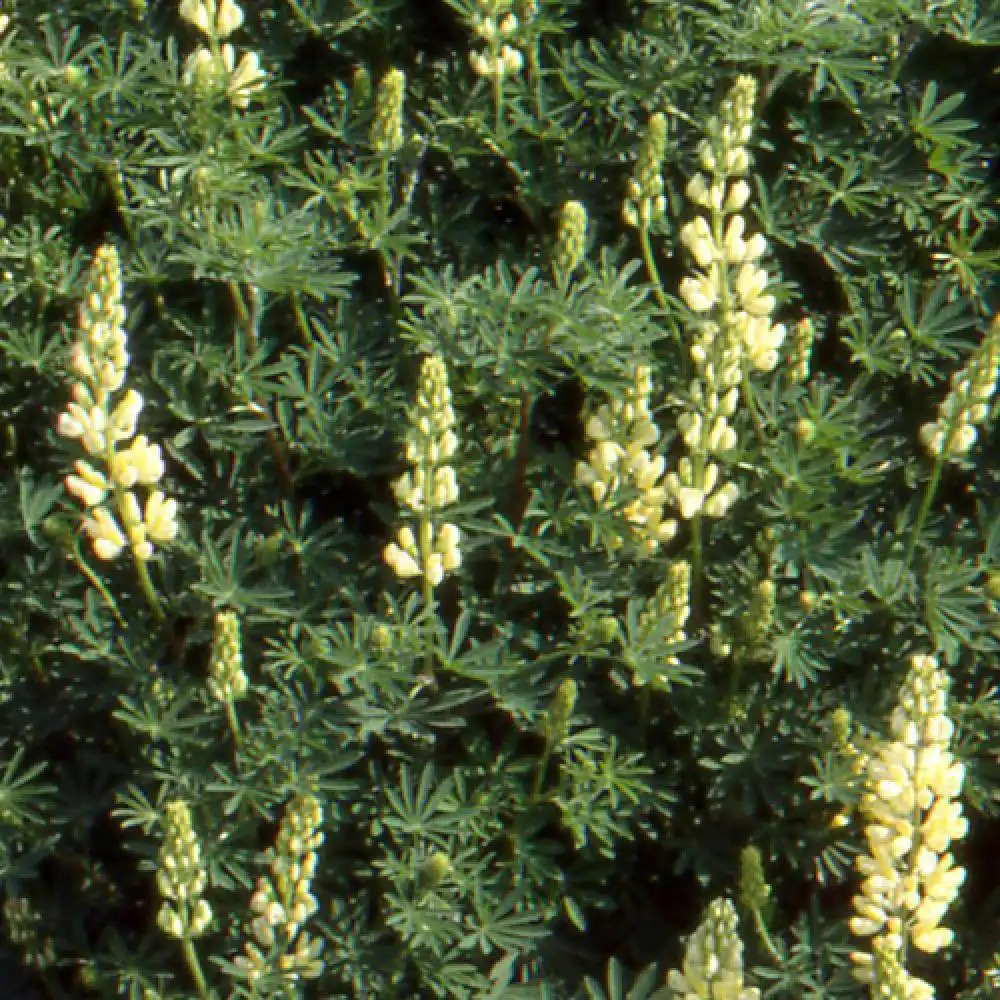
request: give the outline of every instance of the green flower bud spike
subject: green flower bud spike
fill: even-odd
[[[537,799],[540,794],[549,766],[552,753],[568,735],[571,720],[578,696],[578,685],[572,678],[566,678],[559,684],[547,711],[543,715],[541,727],[545,742],[536,767],[532,793],[532,798]]]
[[[248,680],[243,668],[242,644],[239,619],[235,613],[226,611],[216,615],[211,655],[210,674],[207,685],[212,696],[223,705],[234,741],[238,747],[240,741],[238,722],[235,711],[235,702],[245,696],[248,690]]]
[[[405,74],[400,69],[392,69],[380,80],[375,101],[375,113],[371,131],[371,143],[373,151],[386,158],[391,157],[401,149],[404,141],[403,120],[403,111],[406,81]]]
[[[771,895],[771,889],[766,880],[760,848],[748,844],[740,853],[739,880],[739,902],[753,917],[759,938],[773,958],[780,962],[783,958],[770,935],[767,925],[767,918]]]
[[[564,286],[568,283],[573,273],[580,265],[585,256],[588,219],[586,207],[580,201],[568,201],[562,207],[560,212],[556,246],[552,262],[553,272],[557,285]]]

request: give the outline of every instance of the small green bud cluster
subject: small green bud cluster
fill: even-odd
[[[379,83],[375,100],[375,110],[370,139],[372,148],[376,153],[387,156],[392,156],[402,148],[404,142],[403,119],[406,79],[404,72],[395,68],[388,71]]]
[[[771,888],[767,882],[764,870],[762,854],[759,848],[753,845],[747,845],[741,850],[739,869],[739,901],[750,912],[760,912],[768,905],[771,895]]]
[[[248,680],[243,668],[242,644],[239,619],[234,612],[221,612],[216,615],[211,654],[210,673],[208,684],[209,691],[221,703],[230,703],[243,697],[248,689]]]
[[[752,658],[759,655],[774,624],[776,609],[777,590],[773,580],[765,579],[758,582],[746,613],[741,620],[741,638],[745,646],[745,654]]]
[[[920,431],[920,441],[931,456],[949,461],[958,461],[971,450],[977,439],[977,426],[983,424],[987,418],[1000,374],[1000,315],[994,319],[981,345],[963,369],[953,375],[950,382],[950,391],[940,406],[937,420],[923,425]]]
[[[442,519],[442,510],[458,501],[459,490],[455,469],[450,463],[457,450],[456,421],[445,365],[438,356],[430,356],[423,362],[411,427],[406,443],[406,457],[413,467],[395,483],[395,492],[400,504],[415,514],[417,521],[416,531],[407,524],[400,528],[396,540],[384,549],[384,559],[400,578],[423,576],[432,587],[437,586],[447,572],[455,570],[461,565],[460,532],[455,525]]]
[[[626,224],[635,228],[645,229],[653,222],[663,217],[667,208],[661,171],[666,148],[667,120],[663,113],[657,112],[650,117],[638,158],[635,172],[628,184],[626,197],[623,203],[623,218]]]
[[[200,842],[193,831],[189,806],[180,799],[167,804],[165,811],[165,836],[159,852],[156,879],[163,901],[157,917],[158,925],[165,934],[178,939],[191,939],[199,936],[206,931],[212,919],[211,907],[202,897],[207,884],[207,876],[203,862]]]
[[[570,721],[578,698],[578,685],[572,678],[566,678],[559,684],[548,709],[545,714],[543,724],[544,733],[547,745],[554,747],[564,740],[568,734]]]
[[[324,963],[320,957],[324,940],[309,936],[303,925],[319,910],[319,904],[312,892],[312,883],[318,864],[317,852],[324,839],[322,831],[323,811],[317,799],[309,794],[294,799],[287,807],[273,848],[267,852],[270,864],[270,874],[260,877],[250,903],[254,915],[249,928],[255,941],[247,942],[244,953],[232,962],[238,973],[252,983],[276,975],[290,983],[303,979],[315,979],[323,973]]]
[[[654,637],[657,646],[678,644],[685,641],[687,637],[684,627],[690,615],[691,607],[691,564],[684,560],[676,560],[669,564],[663,581],[638,616],[636,640],[640,646],[649,644]],[[634,684],[641,686],[650,681],[656,686],[667,683],[666,666],[676,666],[679,661],[675,655],[669,653],[661,659],[665,668],[651,678],[634,669]]]
[[[246,109],[252,96],[264,88],[267,74],[261,69],[258,55],[252,52],[244,53],[237,65],[234,46],[225,40],[242,26],[244,17],[241,7],[232,0],[181,0],[179,12],[183,19],[194,26],[208,40],[208,46],[201,45],[187,58],[183,76],[185,83],[193,88],[196,93],[203,95],[222,90],[235,108]]]
[[[472,69],[478,76],[499,79],[515,75],[523,68],[523,57],[521,51],[512,44],[518,36],[519,23],[512,0],[475,0],[475,12],[472,18],[472,24],[476,33],[486,45],[482,51],[471,51],[469,58]]]
[[[959,798],[964,778],[964,765],[949,751],[954,725],[948,714],[947,695],[948,678],[933,655],[915,654],[890,721],[892,738],[878,745],[866,760],[866,789],[859,806],[866,825],[867,852],[857,856],[856,867],[864,878],[850,925],[854,935],[873,938],[871,952],[853,952],[855,977],[873,987],[873,995],[932,1000],[933,991],[929,984],[905,971],[908,945],[931,954],[952,943],[954,932],[941,926],[941,918],[957,896],[966,874],[948,849],[952,841],[964,837],[968,828]]]
[[[440,851],[434,851],[424,859],[419,868],[419,885],[422,890],[429,891],[441,886],[453,873],[453,864],[448,855]]]
[[[153,558],[153,543],[166,544],[177,536],[176,502],[158,489],[149,490],[144,507],[139,504],[135,486],[156,486],[165,471],[160,447],[135,431],[144,400],[137,390],[129,388],[116,399],[126,380],[128,359],[121,271],[117,250],[109,244],[98,249],[80,315],[80,339],[73,348],[71,367],[78,380],[72,387],[73,400],[58,418],[58,434],[78,441],[96,463],[81,459],[75,463],[76,473],[66,477],[66,487],[87,509],[83,530],[91,537],[95,555],[104,561],[116,558],[127,545],[141,563]]]
[[[660,432],[651,416],[652,371],[648,365],[636,365],[632,382],[622,398],[603,404],[586,421],[586,434],[594,443],[586,461],[578,462],[576,476],[578,484],[588,488],[597,503],[609,509],[624,502],[623,515],[644,555],[652,555],[663,542],[669,541],[676,535],[676,522],[662,517],[666,494],[661,481],[665,463],[662,456],[653,457],[649,449],[659,441]]]
[[[789,379],[796,384],[803,384],[807,382],[810,376],[812,356],[816,333],[815,325],[809,317],[804,317],[792,327],[788,348],[787,359],[787,370]]]
[[[556,244],[552,261],[553,272],[557,282],[564,283],[580,265],[585,256],[588,221],[587,209],[581,202],[572,200],[564,203],[560,211]]]
[[[704,920],[687,942],[682,970],[671,970],[667,983],[675,1000],[759,1000],[760,990],[743,986],[743,947],[738,931],[738,919],[732,903],[726,898],[712,901]]]

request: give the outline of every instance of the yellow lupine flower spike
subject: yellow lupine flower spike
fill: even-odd
[[[154,553],[154,544],[165,545],[177,536],[176,502],[158,489],[150,491],[142,507],[135,492],[136,485],[155,486],[165,473],[160,446],[135,433],[144,402],[140,393],[133,388],[123,389],[127,376],[128,355],[121,269],[117,251],[109,244],[98,249],[80,314],[79,340],[72,349],[70,367],[76,378],[71,390],[73,398],[57,421],[59,435],[79,441],[88,458],[75,461],[75,472],[65,478],[66,489],[81,501],[85,511],[83,527],[91,539],[94,553],[101,560],[113,560],[128,546],[139,563],[148,561]]]

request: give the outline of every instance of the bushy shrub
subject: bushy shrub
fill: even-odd
[[[8,3],[0,39],[2,320],[0,858],[4,997],[626,998],[987,998],[998,989],[1000,527],[995,393],[1000,362],[996,142],[1000,113],[1000,9],[968,0],[129,0]]]

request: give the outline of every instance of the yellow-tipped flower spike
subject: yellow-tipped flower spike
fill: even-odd
[[[660,111],[650,117],[633,178],[629,181],[626,198],[623,203],[623,218],[627,225],[637,228],[645,228],[664,215],[666,207],[663,178],[661,172],[666,147],[667,119]]]
[[[691,585],[691,565],[685,560],[677,560],[668,564],[663,582],[639,614],[634,641],[641,647],[647,647],[655,642],[657,647],[666,647],[683,642],[687,637],[684,627],[690,615]],[[633,664],[633,681],[636,686],[641,686],[649,682],[658,687],[666,687],[669,682],[668,668],[676,665],[680,662],[674,654],[664,653],[657,660],[658,665],[654,673],[642,672]]]
[[[940,406],[938,419],[922,426],[920,432],[921,443],[931,456],[953,462],[959,461],[971,450],[977,439],[977,427],[986,421],[997,387],[1000,370],[1000,314],[993,321],[980,346],[963,369],[953,375],[950,381],[950,391]]]
[[[232,0],[182,0],[179,11],[181,17],[191,24],[207,38],[216,41],[221,41],[236,31],[242,25],[244,18],[243,10]]]
[[[634,370],[634,381],[621,397],[602,405],[585,420],[586,432],[593,444],[586,461],[577,463],[576,482],[588,489],[597,503],[608,509],[621,506],[621,512],[642,555],[653,555],[661,544],[674,538],[677,528],[676,522],[662,516],[666,495],[662,482],[664,462],[663,456],[653,456],[649,449],[659,441],[660,433],[651,415],[652,372],[648,365],[637,365]],[[630,499],[623,499],[634,491],[637,495]],[[625,539],[617,538],[617,544],[622,544]]]
[[[926,982],[908,974],[906,959],[908,947],[932,953],[952,943],[953,933],[939,923],[964,882],[965,870],[955,864],[948,847],[968,831],[959,800],[965,769],[949,750],[954,727],[947,711],[947,676],[932,655],[914,655],[890,721],[891,738],[877,745],[865,760],[865,790],[859,809],[866,822],[867,851],[856,858],[856,866],[863,879],[850,924],[853,934],[871,940],[871,950],[852,953],[856,978],[872,985],[873,995],[890,995],[886,990],[901,989],[900,996],[934,996]]]
[[[248,689],[248,680],[243,668],[243,657],[239,618],[235,613],[226,611],[216,614],[211,656],[210,671],[208,687],[213,696],[222,703],[230,703],[243,697]]]
[[[159,852],[156,879],[163,901],[156,921],[166,935],[179,939],[189,939],[200,936],[208,929],[212,918],[211,907],[202,897],[208,883],[200,843],[192,827],[190,808],[185,802],[178,800],[167,804],[165,811],[165,835]]]
[[[318,864],[318,851],[324,841],[322,806],[314,796],[302,795],[290,802],[281,823],[274,848],[268,850],[269,873],[260,877],[250,902],[252,917],[248,926],[254,941],[247,941],[243,955],[235,958],[233,964],[243,977],[253,983],[267,976],[280,976],[289,984],[320,977],[326,965],[320,957],[324,943],[322,938],[311,935],[303,928],[319,910],[319,902],[311,891]]]
[[[683,519],[724,516],[739,496],[736,484],[726,481],[720,462],[738,443],[732,421],[739,400],[739,387],[751,370],[772,371],[778,362],[778,350],[786,337],[783,325],[770,322],[776,299],[767,292],[768,275],[758,264],[768,245],[762,234],[749,235],[743,211],[751,193],[745,177],[750,163],[746,144],[752,132],[757,85],[751,77],[739,76],[717,116],[709,119],[698,151],[701,170],[690,180],[685,193],[700,212],[681,228],[680,237],[696,268],[680,282],[679,294],[692,313],[693,341],[690,350],[696,373],[690,388],[690,408],[677,422],[688,453],[664,482]]]
[[[201,46],[187,57],[182,80],[200,96],[224,91],[232,106],[246,110],[253,95],[261,91],[266,83],[266,73],[262,70],[257,53],[244,53],[237,64],[235,47],[229,42],[223,41],[239,29],[244,19],[242,8],[232,0],[182,0],[179,14],[210,41],[210,46]]]
[[[401,579],[424,577],[432,588],[441,583],[445,575],[461,566],[460,533],[458,527],[444,519],[444,510],[459,500],[459,486],[454,468],[450,463],[457,450],[456,422],[445,365],[438,356],[429,356],[423,363],[410,428],[406,442],[406,456],[414,467],[395,483],[395,492],[401,507],[411,512],[412,524],[404,524],[398,531],[396,540],[384,548],[384,560]]]
[[[743,945],[739,936],[737,914],[729,899],[719,899],[710,904],[705,919],[688,941],[681,970],[674,970],[669,973],[667,983],[675,1000],[759,1000],[760,989],[743,986]]]
[[[470,52],[469,59],[473,71],[480,77],[499,79],[517,74],[523,66],[523,55],[515,46],[519,33],[519,20],[513,9],[513,0],[475,0],[475,10],[470,25],[485,45],[483,50]]]
[[[129,369],[121,268],[116,249],[105,244],[97,252],[80,313],[79,339],[71,351],[70,367],[76,379],[71,390],[73,399],[58,419],[58,434],[78,442],[89,458],[75,461],[75,472],[65,478],[66,489],[80,500],[86,512],[82,523],[99,560],[113,560],[128,546],[138,561],[147,562],[154,553],[154,545],[166,545],[177,536],[177,504],[159,489],[148,490],[142,507],[134,488],[157,486],[165,471],[160,447],[136,432],[144,401],[138,390],[124,387]]]

